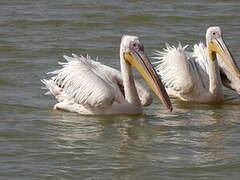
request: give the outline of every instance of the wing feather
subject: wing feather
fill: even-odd
[[[86,105],[90,105],[94,107],[97,107],[111,105],[115,99],[116,93],[111,85],[112,83],[110,79],[104,79],[103,72],[95,70],[102,66],[102,64],[94,61],[90,59],[90,57],[85,58],[82,56],[79,57],[75,55],[72,56],[74,57],[64,56],[68,63],[60,63],[63,67],[60,69],[50,73],[54,75],[51,79],[62,91],[78,104]]]
[[[192,65],[192,66],[196,67],[194,69],[197,74],[196,76],[198,81],[201,82],[202,87],[205,89],[209,89],[209,64],[207,54],[207,50],[206,46],[202,43],[198,43],[200,44],[195,44],[194,47],[192,55],[193,56],[189,59]]]
[[[68,62],[58,62],[63,68],[48,73],[54,76],[49,80],[42,80],[46,87],[50,91],[49,93],[53,94],[60,103],[65,99],[67,99],[76,103],[84,105],[90,105],[94,107],[104,106],[111,105],[115,101],[121,103],[125,101],[124,94],[123,80],[122,79],[121,72],[115,69],[108,66],[104,65],[97,61],[91,60],[90,56],[85,57],[72,54],[72,57],[64,55],[63,57]],[[146,106],[152,103],[152,96],[149,90],[144,88],[139,82],[135,81],[135,83],[141,102],[141,104]]]
[[[187,53],[186,55],[185,50],[187,46],[182,47],[180,43],[176,49],[176,47],[172,47],[167,44],[166,43],[166,47],[163,52],[157,51],[156,50],[154,54],[157,56],[152,58],[159,60],[156,62],[157,66],[156,69],[162,80],[167,89],[171,89],[181,94],[186,94],[192,91],[192,90],[194,86],[194,79],[192,75],[192,68],[188,60]]]

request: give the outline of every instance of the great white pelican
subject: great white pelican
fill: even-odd
[[[208,27],[206,34],[206,47],[203,43],[195,44],[192,52],[188,52],[184,49],[188,46],[182,47],[180,43],[178,47],[171,47],[167,44],[163,52],[155,51],[156,57],[152,58],[159,60],[155,63],[157,64],[156,69],[164,84],[169,95],[180,99],[184,101],[192,101],[201,103],[218,102],[223,99],[223,91],[222,84],[236,91],[240,96],[240,73],[236,63],[233,58],[229,50],[223,40],[221,30],[219,27]]]
[[[73,112],[76,112],[80,114],[138,114],[142,113],[142,105],[151,105],[152,99],[150,92],[137,82],[134,80],[132,72],[132,67],[136,68],[141,74],[147,83],[158,97],[159,97],[165,106],[172,111],[172,106],[170,100],[162,83],[156,72],[145,54],[143,45],[137,36],[125,36],[122,37],[120,48],[120,60],[121,72],[110,67],[90,59],[89,55],[87,58],[73,54],[73,57],[63,56],[68,61],[65,63],[60,63],[63,67],[59,70],[52,72],[53,76],[48,80],[42,80],[49,92],[56,98],[58,102],[54,107],[54,109],[60,109]]]

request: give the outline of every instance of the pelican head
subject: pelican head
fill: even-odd
[[[223,84],[227,87],[228,87],[236,91],[240,96],[240,72],[238,67],[225,43],[223,39],[222,34],[220,27],[210,27],[207,29],[206,36],[207,43],[210,59],[213,60],[213,61],[217,59],[217,56],[221,56],[218,59],[218,63],[220,67],[221,76]]]
[[[148,58],[144,53],[144,47],[143,45],[137,36],[130,36],[124,35],[122,38],[121,42],[120,51],[120,55],[124,61],[128,64],[137,69],[154,92],[161,100],[164,105],[171,111],[172,111],[172,106],[168,95],[163,84],[162,84],[161,80],[154,69],[150,62]]]

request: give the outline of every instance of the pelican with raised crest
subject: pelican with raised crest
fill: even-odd
[[[202,103],[218,102],[223,100],[223,88],[222,84],[236,91],[240,96],[240,71],[229,50],[223,40],[221,30],[219,27],[208,27],[206,34],[206,46],[202,43],[194,45],[193,52],[188,52],[185,50],[187,46],[183,47],[179,44],[178,48],[167,45],[166,49],[162,52],[156,50],[154,59],[159,60],[155,63],[157,64],[156,69],[164,84],[169,95],[184,101],[192,101]]]
[[[165,106],[172,111],[172,106],[168,96],[162,83],[156,72],[145,54],[143,45],[137,36],[123,36],[121,41],[120,50],[120,59],[121,73],[117,70],[90,59],[90,57],[85,58],[82,56],[73,55],[73,57],[63,56],[68,61],[65,63],[61,63],[63,67],[59,70],[52,72],[53,76],[48,80],[42,80],[49,92],[56,98],[58,102],[54,107],[54,109],[60,109],[73,112],[76,112],[80,114],[138,114],[142,113],[142,106],[151,104],[152,100],[150,92],[141,85],[141,84],[134,80],[132,72],[132,67],[136,68],[141,74],[147,83],[158,97],[159,97]]]

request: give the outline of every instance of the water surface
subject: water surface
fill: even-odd
[[[195,1],[152,1],[125,0],[121,1],[80,0],[58,0],[54,1],[42,0],[10,0],[1,0],[0,5],[0,129],[0,179],[22,180],[37,179],[143,179],[240,179],[240,173],[240,122],[240,97],[229,90],[225,90],[225,102],[215,105],[191,104],[173,100],[174,112],[170,114],[156,98],[153,105],[144,108],[144,115],[134,116],[82,116],[72,113],[51,110],[55,100],[51,97],[43,95],[45,91],[41,87],[40,79],[48,77],[45,73],[58,68],[57,62],[63,61],[62,55],[74,53],[78,54],[89,55],[108,65],[119,69],[119,47],[120,39],[123,34],[138,35],[144,43],[147,54],[152,57],[152,50],[163,48],[166,41],[176,46],[180,42],[191,45],[200,41],[205,41],[205,29],[211,25],[217,25],[221,27],[226,41],[239,65],[240,61],[239,45],[240,41],[240,3],[234,0],[224,1],[209,0]],[[140,76],[136,74],[137,79],[141,81]]]

